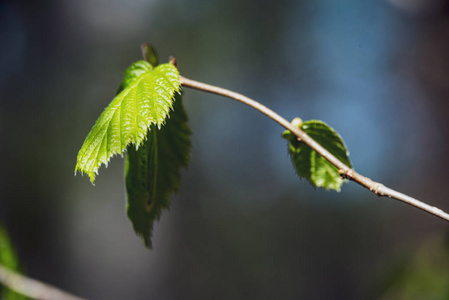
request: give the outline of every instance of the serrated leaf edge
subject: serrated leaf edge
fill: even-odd
[[[77,156],[77,163],[74,171],[76,175],[79,170],[82,175],[87,174],[94,185],[95,175],[98,175],[98,171],[103,163],[107,167],[111,158],[118,154],[123,156],[126,151],[126,147],[131,144],[135,144],[136,150],[146,139],[148,134],[141,134],[142,131],[149,132],[151,124],[155,124],[159,129],[165,122],[173,108],[174,95],[181,92],[181,84],[175,85],[172,80],[179,81],[179,73],[176,67],[173,66],[172,70],[165,74],[161,74],[161,70],[171,64],[162,64],[137,78],[125,89],[118,94],[105,109],[95,123],[85,140]],[[164,77],[166,81],[161,82],[162,78],[157,78],[155,81],[156,85],[155,90],[162,98],[160,89],[158,92],[157,88],[161,88],[166,92],[171,95],[169,104],[167,109],[162,111],[164,116],[162,120],[151,120],[150,124],[145,124],[143,128],[140,128],[140,135],[133,135],[123,144],[122,133],[120,129],[120,152],[113,149],[106,159],[98,158],[99,153],[105,140],[105,136],[108,130],[102,129],[107,123],[109,128],[112,117],[108,120],[103,120],[102,116],[108,107],[116,105],[109,113],[113,116],[119,111],[120,113],[124,98],[144,79],[151,75],[154,75],[154,72],[160,73],[161,77]],[[98,141],[100,144],[93,160],[89,158],[82,160],[87,163],[80,164],[80,160],[84,155],[88,149],[92,147],[92,143]],[[164,83],[168,82],[174,90],[174,93],[168,92]],[[93,139],[92,135],[97,135],[98,133],[102,134],[101,139]],[[97,159],[99,164],[92,167],[92,165]],[[83,166],[83,164],[88,164],[88,166]],[[92,151],[92,155],[96,151]],[[120,102],[115,104],[113,102]],[[94,132],[98,127],[99,129]],[[88,144],[84,144],[88,141]]]

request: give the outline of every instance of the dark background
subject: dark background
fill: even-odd
[[[173,197],[171,207],[156,225],[152,250],[145,249],[126,217],[122,158],[114,158],[107,169],[102,167],[94,188],[86,176],[73,176],[77,153],[94,122],[112,98],[127,66],[141,58],[139,44],[150,41],[158,50],[162,63],[174,55],[183,76],[239,91],[272,108],[286,118],[321,119],[335,128],[345,139],[356,171],[449,212],[447,189],[449,111],[449,2],[434,0],[265,1],[207,0],[183,1],[106,0],[0,1],[0,219],[9,231],[29,275],[90,299],[373,299],[379,276],[388,266],[388,258],[399,249],[413,250],[430,238],[443,234],[448,227],[446,222],[401,203],[376,196],[353,183],[346,184],[340,193],[319,191],[296,177],[281,136],[283,129],[259,113],[233,101],[185,88],[185,104],[194,134],[191,165],[183,174],[181,191]]]

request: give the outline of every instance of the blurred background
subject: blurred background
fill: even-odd
[[[279,125],[239,103],[185,88],[184,101],[193,133],[191,166],[183,172],[180,192],[173,197],[171,207],[155,226],[152,250],[146,249],[125,215],[124,160],[116,156],[91,186],[87,176],[73,176],[77,153],[98,116],[114,96],[126,67],[141,58],[140,43],[148,42],[155,46],[163,63],[173,55],[183,76],[238,91],[261,102],[290,120],[298,116],[304,120],[321,119],[336,129],[343,137],[351,153],[352,162],[357,172],[449,212],[447,185],[449,162],[449,1],[435,0],[295,1],[205,0],[183,1],[140,0],[14,1],[2,0],[0,6],[0,221],[6,226],[29,275],[89,299],[379,299],[395,292],[383,285],[393,265],[411,266],[410,261],[401,261],[428,245],[439,245],[449,226],[443,221],[402,203],[377,197],[354,183],[346,183],[340,193],[316,190],[295,175]]]

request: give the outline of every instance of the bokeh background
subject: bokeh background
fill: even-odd
[[[391,258],[402,252],[406,256],[446,234],[447,223],[404,204],[376,196],[350,182],[339,193],[316,190],[296,177],[281,136],[282,128],[259,113],[233,101],[185,88],[184,101],[194,133],[191,166],[183,172],[180,192],[173,197],[171,207],[155,226],[152,250],[145,249],[125,215],[123,159],[114,157],[108,168],[101,168],[94,187],[85,176],[73,176],[77,153],[97,117],[113,97],[126,67],[140,58],[140,44],[147,41],[156,47],[162,62],[174,55],[183,76],[239,91],[272,108],[286,118],[321,119],[335,128],[345,139],[356,171],[449,212],[447,192],[449,160],[449,2],[436,0],[261,1],[237,0],[114,0],[4,1],[0,1],[0,220],[6,226],[29,275],[89,299],[378,299],[383,293],[379,283],[397,261]]]

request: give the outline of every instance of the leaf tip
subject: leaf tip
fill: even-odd
[[[144,244],[146,248],[151,249],[152,249],[151,237],[146,235],[142,235],[144,240]]]
[[[154,67],[158,65],[159,63],[159,61],[157,53],[154,47],[147,43],[142,43],[141,46],[141,51],[144,59],[148,62]]]
[[[89,171],[84,169],[80,166],[77,164],[75,168],[74,175],[76,176],[78,172],[78,170],[81,174],[82,177],[84,174],[88,175],[89,178],[93,186],[94,185],[95,187],[95,182],[94,184],[96,174],[98,174],[98,171],[92,172],[94,171]]]
[[[95,182],[95,176],[96,176],[94,172],[90,172],[86,174],[88,175],[93,186],[95,186],[94,180]]]
[[[291,132],[289,130],[285,130],[282,134],[281,137],[287,140],[291,140],[293,136]]]

